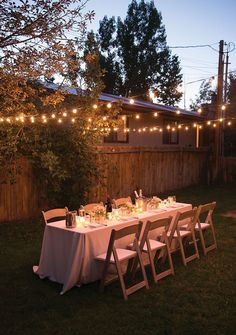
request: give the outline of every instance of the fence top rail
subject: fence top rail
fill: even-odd
[[[174,146],[175,147],[170,146],[162,147],[153,147],[133,146],[96,146],[95,148],[98,153],[108,154],[129,153],[153,152],[187,152],[200,153],[207,152],[211,149],[208,147],[196,148],[192,147],[188,147]]]

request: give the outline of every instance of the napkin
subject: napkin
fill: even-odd
[[[103,225],[99,223],[91,223],[87,225],[91,228],[96,228],[104,226]]]

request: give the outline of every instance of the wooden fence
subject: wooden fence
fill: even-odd
[[[103,180],[89,191],[89,198],[91,202],[96,201],[105,201],[107,193],[112,197],[132,195],[136,188],[141,188],[144,195],[157,195],[164,192],[174,192],[174,190],[204,182],[207,182],[208,172],[208,151],[205,149],[183,148],[156,148],[134,147],[117,147],[98,147],[98,164],[102,167],[103,173]],[[21,162],[21,173],[13,184],[1,184],[0,189],[0,222],[16,220],[39,216],[42,209],[45,209],[46,199],[45,193],[33,173],[30,163],[25,158]]]
[[[99,147],[100,154],[99,159],[100,165],[104,167],[104,177],[103,182],[91,189],[89,196],[91,201],[105,200],[108,193],[112,198],[124,196],[133,195],[135,189],[142,189],[144,195],[157,195],[167,191],[172,192],[175,190],[207,181],[207,149],[179,148],[180,147],[171,148],[156,148],[134,147]]]

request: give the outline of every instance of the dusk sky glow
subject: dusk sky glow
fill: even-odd
[[[236,44],[236,25],[235,21],[236,5],[236,0],[181,0],[177,1],[169,0],[155,0],[154,2],[157,8],[162,14],[163,22],[166,29],[168,46],[181,46],[210,45],[216,50],[214,50],[209,47],[199,48],[188,48],[182,49],[176,48],[172,49],[173,53],[178,55],[180,59],[183,76],[184,98],[179,106],[189,108],[190,99],[193,99],[198,92],[201,83],[200,79],[210,78],[217,74],[219,41],[223,40],[228,43],[232,42]],[[96,31],[99,25],[99,21],[106,15],[109,17],[114,16],[124,18],[131,0],[121,0],[117,1],[105,0],[90,0],[85,8],[88,10],[94,10],[96,15],[94,21],[88,28]],[[236,71],[236,50],[229,53],[229,71]],[[190,83],[194,81],[198,81],[195,83]]]

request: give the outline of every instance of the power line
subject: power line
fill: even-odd
[[[213,44],[209,45],[211,44],[194,45],[178,46],[169,46],[170,49],[178,49],[183,48],[181,49],[194,48],[201,48],[208,47],[212,49],[213,50],[218,52],[219,51],[211,46],[215,45],[219,43],[215,43]]]
[[[180,46],[169,46],[170,49],[179,49],[196,48],[201,48],[208,47],[214,51],[218,53],[219,52],[218,49],[216,49],[212,46],[218,44],[218,42],[215,43],[211,44],[192,45]],[[228,45],[228,50],[226,52],[222,52],[224,53],[229,52],[227,53],[234,51],[235,49],[235,44],[232,42],[230,42],[226,45]],[[231,46],[231,50],[230,48]]]
[[[218,77],[218,75],[212,75],[212,76],[205,78],[204,78],[197,80],[185,83],[187,84],[185,85],[190,84],[202,81],[208,80],[212,78],[212,77],[216,78],[214,77]],[[236,70],[232,70],[234,71],[229,71],[228,74],[232,73],[236,73]]]

